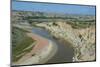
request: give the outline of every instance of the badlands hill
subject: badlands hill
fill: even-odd
[[[60,39],[64,39],[66,41],[70,41],[68,42],[72,43],[72,45],[74,49],[75,52],[73,53],[75,54],[73,58],[73,61],[88,61],[95,60],[95,25],[90,25],[89,27],[83,28],[78,28],[76,29],[74,28],[69,24],[65,22],[58,22],[54,23],[46,23],[48,24],[44,23],[37,24],[37,26],[45,27],[45,29],[46,29],[51,32],[51,33],[55,38]]]

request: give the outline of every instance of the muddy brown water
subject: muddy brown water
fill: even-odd
[[[49,32],[44,29],[40,28],[36,28],[36,27],[32,29],[32,32],[37,34],[50,40],[54,42],[55,44],[56,42],[56,44],[58,48],[58,49],[54,56],[46,62],[47,64],[52,63],[59,63],[72,62],[72,59],[74,55],[74,50],[70,43],[66,41],[63,39],[59,39],[59,40],[54,38]]]

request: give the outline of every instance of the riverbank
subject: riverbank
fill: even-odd
[[[32,50],[32,51],[22,57],[18,62],[12,64],[15,65],[23,65],[36,64],[41,64],[46,63],[49,59],[53,57],[57,50],[57,45],[52,42],[51,40],[47,40],[47,39],[40,36],[36,34],[32,33],[27,33],[27,35],[33,39],[35,39],[37,41],[36,45]]]
[[[74,49],[74,53],[73,62],[86,61],[94,61],[96,59],[95,50],[96,45],[95,42],[95,31],[96,33],[95,29],[95,25],[90,25],[89,27],[83,28],[84,27],[80,28],[73,28],[71,24],[69,24],[66,22],[54,22],[56,23],[53,22],[51,23],[40,23],[36,25],[39,27],[43,27],[50,32],[53,37],[54,35],[54,38],[59,39],[63,39],[71,43],[70,45],[72,45]],[[86,26],[88,24],[87,22]]]

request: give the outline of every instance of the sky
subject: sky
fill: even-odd
[[[24,2],[16,1],[12,1],[12,10],[16,10],[27,11],[36,11],[47,12],[60,13],[73,14],[81,14],[85,15],[83,14],[88,15],[95,15],[95,6],[85,6],[79,5],[65,4],[59,4],[47,3],[43,3],[29,2]]]

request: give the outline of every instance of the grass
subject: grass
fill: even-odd
[[[85,28],[89,27],[93,25],[95,25],[95,23],[93,22],[66,22],[72,26],[72,28],[77,29],[81,28]]]
[[[30,45],[32,45],[33,42],[35,42],[35,41],[33,41],[33,39],[27,36],[25,33],[26,33],[26,31],[17,28],[13,28],[12,32],[13,31],[12,36],[14,37],[12,38],[12,60],[13,62],[18,61],[25,53],[30,52],[32,50],[33,46],[25,50],[24,49],[30,46]],[[20,56],[18,56],[19,54]],[[24,53],[24,54],[21,53]],[[21,54],[22,54],[22,55]],[[17,56],[18,56],[18,57]]]

